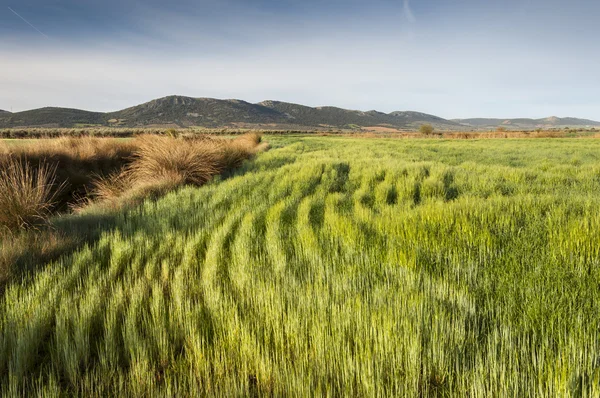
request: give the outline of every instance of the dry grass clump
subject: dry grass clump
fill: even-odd
[[[44,157],[57,159],[63,156],[79,160],[96,159],[100,156],[105,157],[113,157],[118,156],[122,157],[123,152],[130,152],[133,148],[130,140],[87,137],[62,137],[53,139],[29,141],[22,142],[18,145],[8,145],[0,141],[0,154],[26,155],[30,157]]]
[[[257,153],[267,149],[269,145],[261,144],[261,134],[247,134],[232,140],[203,136],[197,138],[183,137],[178,138],[150,135],[137,137],[131,144],[135,147],[130,162],[118,173],[96,180],[91,195],[91,200],[110,205],[135,204],[145,197],[161,195],[182,185],[191,185],[200,186],[205,184],[215,176],[239,166],[245,161]]]
[[[262,142],[262,135],[257,133],[248,133],[250,134],[243,135],[233,140],[219,140],[219,148],[218,152],[219,160],[219,168],[223,170],[227,170],[239,167],[243,162],[245,160],[257,153],[265,151],[269,149],[269,144],[265,142]]]
[[[0,159],[0,232],[11,232],[43,225],[47,220],[55,203],[55,198],[60,189],[57,185],[55,176],[56,166],[40,163],[37,168],[32,168],[27,160],[21,157],[10,156],[4,159]]]
[[[175,175],[180,176],[182,181],[186,184],[201,185],[205,183],[219,171],[218,166],[219,157],[218,148],[219,144],[208,141],[181,140],[156,136],[144,136],[137,139],[133,162],[127,168],[126,173],[130,175],[132,180],[142,182],[171,178]]]
[[[267,149],[268,144],[261,144],[261,134],[250,133],[232,140],[207,136],[176,136],[143,135],[131,140],[84,137],[79,138],[69,137],[10,145],[0,142],[0,163],[4,162],[12,167],[4,166],[0,184],[3,189],[2,195],[6,203],[0,211],[13,220],[4,224],[11,230],[34,224],[33,219],[42,219],[51,211],[62,211],[88,204],[92,201],[107,202],[118,198],[120,202],[130,199],[158,195],[181,185],[203,185],[216,175],[241,165],[244,161],[260,151]],[[38,213],[32,213],[36,200],[41,207]],[[52,203],[41,206],[43,199],[53,198]],[[52,183],[45,184],[51,173]],[[15,214],[23,214],[23,219],[17,219]],[[54,185],[61,185],[61,190],[54,189]],[[18,163],[13,159],[21,159]]]
[[[136,175],[129,170],[124,170],[119,173],[114,174],[107,177],[100,177],[95,180],[93,188],[90,193],[90,197],[76,210],[82,210],[91,205],[99,205],[103,208],[119,208],[125,206],[135,205],[147,198],[156,198],[186,183],[180,174],[163,172],[151,178],[146,174],[147,180],[136,180]]]
[[[122,128],[114,127],[86,127],[70,128],[48,127],[24,127],[22,128],[12,128],[0,129],[0,138],[17,139],[54,139],[62,137],[77,138],[91,137],[100,138],[130,138],[142,134],[165,134],[167,127]],[[188,131],[188,129],[179,129],[182,131]]]
[[[212,177],[227,170],[232,167],[236,167],[249,158],[266,147],[260,145],[262,138],[260,134],[253,133],[244,135],[232,140],[206,136],[199,138],[178,139],[149,135],[138,137],[133,144],[136,148],[133,154],[133,161],[126,167],[125,174],[130,176],[130,180],[138,182],[146,182],[165,179],[179,181],[183,184],[196,185],[202,185],[209,181]]]
[[[56,193],[55,202],[57,211],[67,211],[69,207],[86,197],[88,191],[92,189],[94,180],[100,175],[108,175],[116,172],[127,164],[134,151],[134,147],[130,141],[116,139],[86,138],[64,138],[48,140],[39,140],[10,146],[4,143],[0,143],[0,160],[15,157],[26,160],[30,168],[34,171],[39,169],[46,165],[52,165],[55,172],[55,180],[64,188]]]
[[[37,230],[47,225],[50,216],[55,206],[55,199],[61,188],[60,184],[56,184],[56,166],[42,164],[36,168],[32,168],[29,162],[22,157],[8,156],[0,158],[0,294],[6,281],[13,272],[16,263],[29,263],[36,262],[40,258],[48,258],[62,246],[63,240],[59,239],[50,231]],[[29,233],[31,229],[37,229],[33,233]]]

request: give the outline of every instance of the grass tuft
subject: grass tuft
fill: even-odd
[[[0,162],[0,226],[4,232],[10,232],[42,226],[46,223],[54,205],[56,196],[60,189],[57,185],[55,176],[56,166],[42,164],[35,168],[31,167],[28,161],[20,157],[11,156]]]
[[[158,196],[183,185],[202,186],[215,176],[241,166],[244,161],[267,148],[261,144],[261,134],[248,134],[232,140],[207,137],[199,139],[189,139],[151,135],[140,136],[133,141],[135,149],[131,161],[121,172],[96,180],[91,195],[93,200],[119,206],[125,203],[138,203],[140,199],[149,196]]]
[[[171,179],[178,175],[185,184],[202,185],[209,181],[212,176],[219,172],[219,159],[218,146],[209,141],[182,140],[156,136],[143,136],[136,139],[136,148],[133,162],[128,166],[126,173],[130,175],[131,179],[144,183],[160,180],[166,178]]]

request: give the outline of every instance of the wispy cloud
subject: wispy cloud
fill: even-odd
[[[403,6],[403,10],[405,18],[410,22],[412,23],[416,22],[416,18],[411,8],[410,4],[410,0],[404,0]]]
[[[110,111],[169,94],[245,99],[253,102],[275,99],[312,105],[335,105],[352,109],[418,110],[444,117],[511,116],[545,117],[554,114],[598,119],[600,75],[595,67],[600,61],[593,20],[600,12],[598,0],[575,0],[581,7],[570,7],[562,0],[531,0],[524,16],[515,15],[514,8],[505,4],[519,4],[526,0],[487,1],[403,0],[307,0],[300,2],[289,0],[180,0],[176,6],[155,0],[105,0],[109,7],[96,1],[60,0],[61,8],[46,0],[26,0],[29,8],[16,10],[41,28],[52,25],[51,40],[38,40],[39,30],[15,12],[0,13],[0,109],[22,110],[51,105]],[[579,25],[577,30],[555,30],[558,23]],[[506,30],[506,20],[518,21],[512,29]]]
[[[41,31],[27,20],[15,11],[10,7],[8,7],[9,10],[22,20],[32,28],[46,38],[49,38],[46,34]]]

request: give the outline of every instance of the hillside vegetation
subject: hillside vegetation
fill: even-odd
[[[255,104],[235,99],[225,100],[209,98],[196,98],[181,96],[168,96],[115,112],[104,113],[62,108],[45,108],[13,113],[0,111],[0,129],[35,127],[62,128],[102,127],[121,128],[170,127],[237,128],[272,130],[366,130],[388,129],[417,131],[422,124],[429,124],[440,130],[454,131],[480,129],[488,130],[500,127],[512,130],[527,130],[559,128],[587,128],[600,126],[600,122],[584,119],[551,117],[543,119],[461,119],[449,120],[425,113],[406,111],[384,112],[350,110],[330,106],[312,107],[277,101],[265,101]]]
[[[326,137],[294,138],[269,137],[274,149],[245,164],[233,177],[198,188],[186,188],[99,222],[99,238],[9,287],[0,302],[0,383],[2,395],[161,396],[568,396],[599,396],[599,283],[600,187],[599,140],[370,140]]]
[[[223,100],[207,98],[195,98],[180,96],[169,96],[116,112],[102,113],[60,108],[45,108],[23,112],[0,114],[0,128],[44,126],[51,127],[103,126],[118,127],[167,126],[180,127],[198,126],[207,128],[244,127],[274,130],[307,129],[356,129],[362,127],[383,126],[406,129],[416,129],[420,123],[431,123],[446,129],[458,128],[460,124],[430,115],[413,112],[396,112],[389,114],[374,111],[366,112],[329,107],[313,108],[295,104],[273,101],[267,101],[255,104],[239,100]]]

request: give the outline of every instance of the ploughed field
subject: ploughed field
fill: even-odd
[[[398,140],[319,137],[267,137],[274,149],[249,162],[231,177],[199,188],[185,188],[118,215],[97,241],[42,268],[25,281],[8,286],[0,303],[0,383],[3,395],[238,396],[598,396],[600,392],[600,139],[480,140]]]

